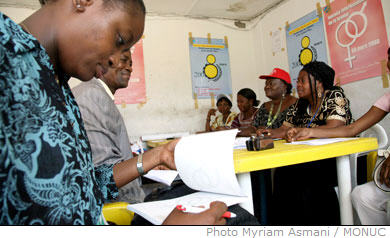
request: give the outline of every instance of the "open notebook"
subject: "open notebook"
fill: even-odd
[[[170,213],[177,205],[194,206],[201,206],[208,207],[211,202],[216,200],[225,202],[229,206],[246,201],[248,198],[241,190],[235,174],[233,158],[233,146],[238,129],[230,130],[192,135],[184,137],[179,141],[175,149],[175,163],[181,179],[186,185],[195,190],[202,191],[174,199],[128,205],[128,209],[140,215],[155,225],[160,225]]]

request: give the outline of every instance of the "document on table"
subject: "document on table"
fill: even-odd
[[[211,202],[216,200],[225,202],[228,206],[243,202],[247,200],[247,196],[243,193],[238,183],[234,168],[233,155],[233,146],[238,129],[230,130],[199,134],[183,137],[176,146],[174,154],[176,167],[180,177],[187,186],[195,190],[202,191],[174,199],[129,205],[128,209],[142,216],[154,224],[161,224],[173,209],[178,205],[192,205],[208,207]]]
[[[323,145],[328,144],[345,141],[357,139],[358,138],[328,138],[324,139],[317,139],[301,141],[297,141],[289,143],[286,144],[293,144],[310,145]]]
[[[235,140],[233,147],[235,149],[246,149],[246,141],[250,139],[250,137],[237,137]]]

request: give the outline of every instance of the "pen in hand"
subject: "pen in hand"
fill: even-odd
[[[207,210],[206,208],[202,207],[189,206],[177,205],[176,208],[181,211],[188,213],[199,213],[204,211]],[[236,216],[236,214],[232,212],[227,211],[221,216],[224,218],[235,218]]]

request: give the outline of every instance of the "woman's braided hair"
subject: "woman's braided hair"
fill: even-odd
[[[317,61],[313,61],[303,66],[301,70],[307,72],[309,77],[309,81],[312,100],[316,104],[318,100],[322,100],[316,96],[318,95],[317,88],[317,82],[321,82],[323,86],[324,90],[328,90],[341,89],[340,87],[334,85],[335,71],[330,66],[323,62]],[[300,98],[298,102],[298,116],[303,115],[309,103],[307,100]],[[314,84],[313,86],[310,77],[314,78]]]

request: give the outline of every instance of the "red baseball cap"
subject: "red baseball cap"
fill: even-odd
[[[278,68],[274,68],[270,75],[262,75],[258,77],[261,79],[266,79],[277,78],[282,80],[289,84],[291,84],[291,79],[289,73],[285,71],[282,69]]]

